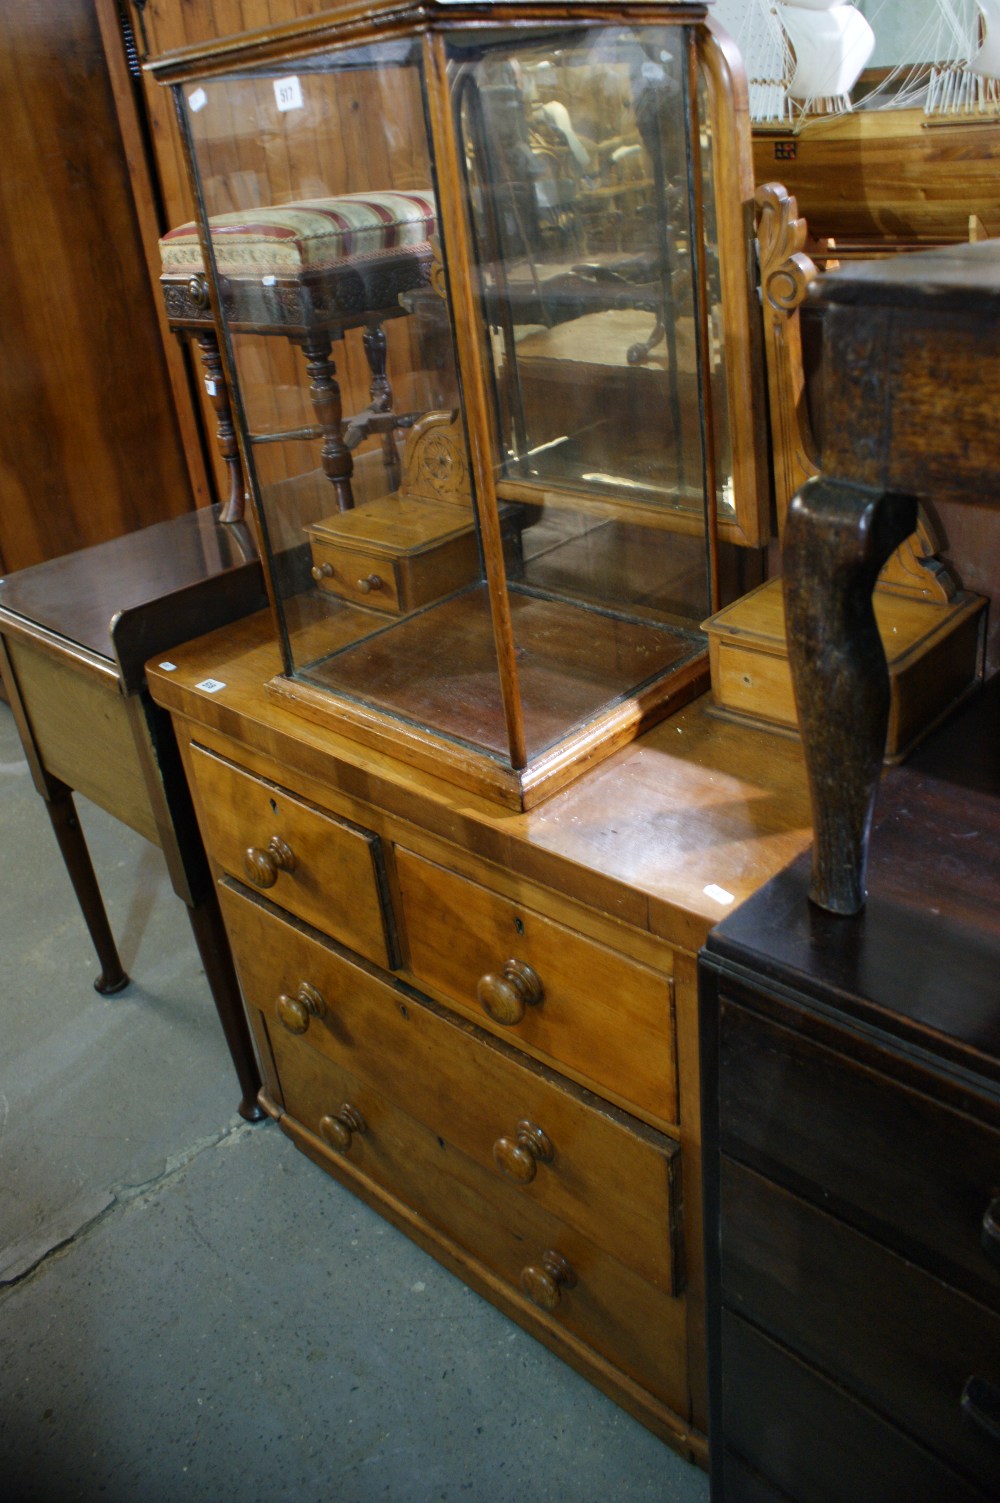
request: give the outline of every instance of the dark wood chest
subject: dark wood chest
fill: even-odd
[[[868,906],[853,919],[828,914],[807,903],[807,861],[798,860],[713,932],[700,959],[713,1499],[733,1503],[792,1498],[798,1503],[943,1503],[1000,1498],[1000,806],[996,692],[989,691],[909,765],[887,775],[873,835]]]

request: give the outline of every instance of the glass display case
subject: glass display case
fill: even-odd
[[[730,552],[766,541],[767,499],[752,279],[749,138],[740,87],[699,3],[372,3],[163,57],[153,70],[174,87],[198,206],[198,223],[176,228],[162,242],[164,291],[174,321],[216,319],[284,662],[270,688],[307,716],[513,807],[528,807],[707,684],[703,619],[719,606]]]

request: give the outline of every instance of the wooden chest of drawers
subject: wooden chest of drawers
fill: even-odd
[[[785,1498],[800,1503],[971,1503],[1000,1497],[1000,915],[1000,781],[971,764],[979,746],[995,757],[996,698],[994,694],[887,781],[883,791],[867,911],[856,919],[837,918],[807,904],[807,866],[797,862],[710,936],[702,961],[702,1038],[704,1058],[706,1214],[712,1342],[711,1422],[713,1497],[723,1503]]]
[[[748,779],[745,736],[693,709],[527,816],[478,802],[300,721],[263,693],[274,664],[259,623],[236,632],[192,645],[166,669],[149,669],[157,698],[172,709],[261,1063],[264,1105],[298,1146],[690,1458],[705,1460],[695,951],[723,902],[740,898],[803,845],[806,810],[796,750],[761,737],[763,780]],[[671,866],[669,830],[689,848],[684,867]]]

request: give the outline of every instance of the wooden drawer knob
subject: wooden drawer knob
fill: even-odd
[[[529,965],[516,959],[509,959],[499,975],[488,973],[479,980],[477,987],[477,997],[485,1012],[495,1021],[506,1027],[521,1022],[527,1006],[539,1005],[544,995],[541,979]]]
[[[320,1134],[329,1146],[341,1152],[346,1152],[350,1149],[354,1133],[363,1134],[367,1133],[367,1124],[360,1112],[350,1104],[344,1103],[336,1114],[322,1116],[319,1125]]]
[[[523,1290],[535,1305],[548,1312],[554,1311],[560,1304],[562,1290],[574,1287],[576,1283],[576,1276],[571,1266],[558,1252],[548,1250],[542,1254],[539,1264],[528,1265],[522,1271],[520,1280]]]
[[[334,570],[332,565],[328,562],[324,562],[313,566],[310,572],[313,580],[319,583],[323,580],[334,577]]]
[[[991,1201],[983,1215],[981,1239],[983,1249],[988,1257],[995,1263],[1000,1265],[1000,1196]]]
[[[493,1149],[494,1160],[498,1167],[507,1177],[521,1184],[528,1184],[535,1178],[538,1161],[550,1162],[554,1154],[553,1145],[543,1130],[528,1120],[523,1120],[518,1123],[515,1137],[502,1136],[495,1143]]]
[[[273,886],[277,880],[279,870],[290,872],[295,869],[296,859],[291,849],[280,836],[275,835],[271,837],[266,848],[249,847],[244,854],[244,868],[246,876],[254,886],[263,889]]]
[[[308,982],[301,982],[294,996],[282,994],[277,998],[276,1013],[278,1020],[287,1031],[294,1034],[302,1034],[307,1030],[311,1018],[324,1016],[325,1010],[325,1002],[320,992]]]
[[[356,581],[356,586],[360,593],[365,594],[380,590],[383,586],[383,581],[377,573],[373,573],[368,576]]]

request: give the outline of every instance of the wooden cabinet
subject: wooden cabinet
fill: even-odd
[[[798,861],[710,936],[702,961],[706,1200],[708,1232],[713,1496],[727,1503],[778,1497],[805,1503],[996,1499],[1000,1472],[1000,1018],[995,997],[1000,935],[996,914],[999,787],[981,751],[995,747],[997,696],[993,690],[884,785],[867,911],[857,918],[836,918],[806,902],[807,868]]]
[[[266,618],[255,618],[171,653],[171,666],[149,666],[155,698],[172,710],[262,1066],[262,1103],[299,1147],[690,1458],[705,1460],[705,1430],[695,952],[724,903],[742,898],[801,848],[806,837],[804,786],[794,744],[735,729],[694,705],[530,814],[511,812],[312,725],[265,691],[277,657]]]
[[[683,1256],[679,1246],[680,1152],[677,1138],[635,1117],[627,1059],[642,1057],[641,1031],[628,1016],[634,990],[639,1018],[653,1001],[666,1086],[660,1102],[676,1120],[670,978],[598,943],[585,933],[547,919],[483,886],[418,853],[419,831],[403,842],[358,823],[369,811],[329,811],[287,786],[297,781],[282,768],[280,783],[245,772],[194,742],[187,762],[209,849],[225,873],[220,896],[267,1083],[263,1103],[297,1142],[382,1208],[401,1207],[437,1245],[502,1287],[504,1300],[588,1363],[641,1390],[650,1415],[687,1410]],[[578,1077],[609,1078],[624,1111],[559,1073],[565,1062]],[[653,1094],[647,1072],[639,1073],[644,1110]],[[505,987],[515,1005],[497,1021]],[[522,1031],[536,1058],[517,1047]],[[617,1031],[612,1003],[626,1021]]]
[[[95,6],[82,0],[11,0],[0,13],[0,116],[8,157],[16,166],[0,179],[0,244],[3,261],[0,301],[3,353],[0,395],[3,429],[0,573],[18,570],[189,511],[194,498],[208,500],[196,442],[186,456],[147,275]]]

